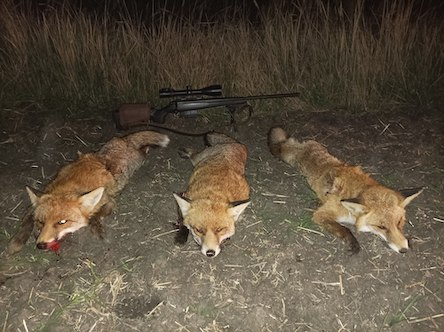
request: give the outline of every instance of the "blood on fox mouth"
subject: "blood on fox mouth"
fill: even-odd
[[[66,234],[60,238],[47,243],[42,243],[40,246],[38,243],[37,247],[40,249],[48,249],[57,254],[61,247],[61,241],[68,235],[72,233],[68,233]]]
[[[57,240],[53,240],[53,241],[45,243],[46,242],[37,243],[37,248],[40,249],[44,250],[48,249],[56,253],[60,248],[60,242]]]
[[[60,249],[60,247],[61,245],[59,240],[54,240],[46,244],[46,248],[49,249],[55,253],[57,253]]]

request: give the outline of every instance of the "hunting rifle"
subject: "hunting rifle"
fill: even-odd
[[[248,102],[252,100],[294,97],[300,96],[298,92],[264,95],[260,95],[236,97],[222,97],[222,85],[212,85],[199,89],[192,89],[191,85],[182,90],[177,90],[170,88],[163,88],[159,90],[159,94],[160,98],[168,98],[175,97],[176,99],[172,101],[164,107],[152,108],[147,104],[122,104],[120,108],[116,111],[113,114],[117,129],[124,130],[137,126],[145,125],[149,125],[150,121],[161,124],[165,123],[166,117],[169,113],[180,113],[185,116],[196,115],[199,110],[218,107],[226,107],[230,114],[231,124],[235,124],[235,112],[247,109],[249,118],[252,112],[252,107]],[[201,98],[207,96],[212,98]]]

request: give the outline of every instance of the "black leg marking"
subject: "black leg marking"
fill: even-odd
[[[176,235],[175,239],[175,243],[184,245],[187,241],[189,233],[189,229],[185,226],[182,223],[179,227],[178,233]]]

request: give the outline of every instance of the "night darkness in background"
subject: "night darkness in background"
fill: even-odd
[[[253,23],[260,21],[262,14],[275,7],[284,8],[290,12],[301,10],[308,11],[319,3],[329,9],[334,15],[341,12],[350,17],[353,15],[357,1],[353,0],[320,0],[316,1],[308,0],[245,0],[241,1],[227,0],[202,0],[163,1],[153,0],[149,1],[101,0],[97,1],[87,0],[31,1],[15,0],[14,3],[27,9],[31,9],[37,13],[68,6],[96,15],[106,15],[118,18],[129,17],[136,18],[146,23],[155,23],[157,14],[167,12],[177,17],[211,23],[221,18],[240,19],[246,19]],[[416,15],[433,12],[437,20],[444,18],[444,2],[439,0],[416,0],[414,11]],[[376,20],[384,9],[384,0],[365,0],[364,5],[364,12],[369,19]]]

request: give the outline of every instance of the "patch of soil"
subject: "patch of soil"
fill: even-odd
[[[0,324],[4,331],[319,331],[436,331],[444,329],[444,203],[443,177],[444,173],[444,121],[442,111],[400,112],[354,116],[332,111],[320,112],[285,111],[255,114],[250,121],[239,125],[237,132],[230,131],[228,117],[186,119],[177,117],[168,118],[167,125],[183,130],[196,131],[215,129],[230,134],[249,147],[247,177],[252,188],[251,203],[238,223],[235,236],[225,244],[220,254],[212,260],[203,256],[191,238],[181,247],[174,243],[178,213],[172,193],[184,191],[192,171],[190,162],[179,157],[178,150],[183,147],[204,148],[203,137],[189,137],[167,132],[171,140],[168,148],[151,150],[145,163],[118,198],[118,210],[105,221],[106,238],[100,241],[87,229],[82,229],[62,242],[59,254],[36,249],[33,239],[15,256],[1,259]],[[326,145],[333,155],[351,164],[358,164],[383,184],[396,189],[425,186],[426,190],[407,209],[408,223],[405,228],[413,246],[407,254],[396,254],[382,240],[373,235],[361,233],[356,235],[362,249],[357,255],[350,255],[343,243],[311,223],[311,216],[319,203],[298,170],[274,158],[267,148],[267,131],[279,124],[299,140],[314,139]],[[58,112],[18,111],[3,110],[1,114],[0,151],[0,208],[1,220],[0,249],[6,247],[29,203],[24,186],[42,189],[62,166],[75,159],[78,152],[95,151],[116,133],[109,113],[65,118],[66,114]]]

